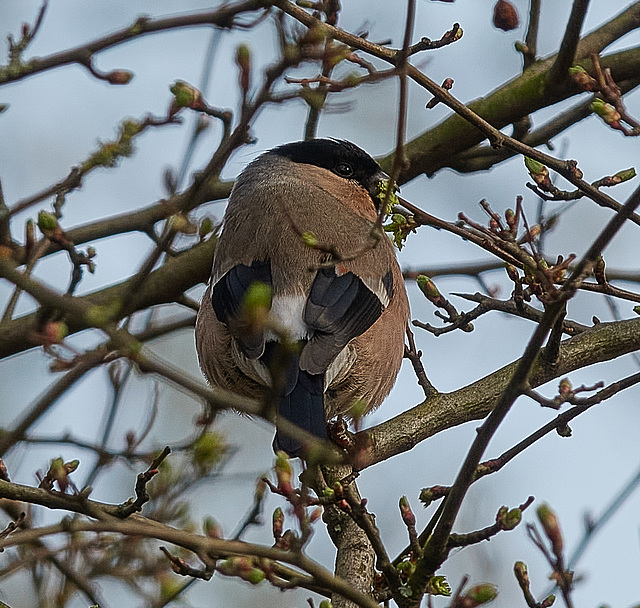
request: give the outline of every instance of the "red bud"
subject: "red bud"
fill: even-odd
[[[506,0],[498,0],[494,8],[493,23],[495,27],[503,30],[504,31],[508,31],[516,29],[519,25],[519,15],[514,5]]]

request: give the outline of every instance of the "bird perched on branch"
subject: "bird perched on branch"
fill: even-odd
[[[326,421],[336,415],[362,414],[378,406],[391,390],[401,364],[409,307],[403,279],[390,239],[374,229],[388,178],[368,154],[347,140],[317,139],[282,145],[261,155],[241,172],[231,194],[214,256],[211,282],[203,298],[196,323],[196,343],[201,367],[211,384],[248,397],[268,399],[277,405],[277,413],[317,436],[326,438]],[[302,444],[278,430],[273,447],[300,456]]]

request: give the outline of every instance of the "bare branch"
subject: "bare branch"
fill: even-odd
[[[81,46],[40,58],[34,58],[25,63],[19,63],[14,60],[9,66],[0,66],[0,84],[15,81],[40,72],[70,64],[79,64],[87,67],[91,66],[91,59],[94,54],[127,41],[147,34],[185,27],[207,25],[214,25],[224,28],[228,28],[234,25],[237,16],[245,12],[251,12],[264,9],[264,3],[259,0],[246,0],[230,4],[225,4],[217,9],[190,14],[154,19],[147,17],[140,17],[132,25]]]
[[[574,0],[570,16],[558,54],[549,73],[547,87],[554,87],[567,78],[569,68],[575,61],[581,31],[589,3],[589,0]]]
[[[537,53],[537,45],[541,0],[530,0],[529,21],[525,38],[526,51],[524,53],[524,68],[526,69],[535,62]]]

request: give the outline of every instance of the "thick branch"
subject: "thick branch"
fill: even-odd
[[[164,199],[140,209],[112,216],[70,229],[65,232],[67,238],[76,245],[80,245],[119,234],[131,232],[138,232],[149,233],[157,222],[161,221],[177,213],[190,211],[204,202],[222,200],[228,197],[233,185],[233,181],[220,181],[216,178],[206,181],[196,203],[188,191],[175,195],[168,199]],[[23,262],[27,254],[24,247],[14,242],[12,248],[14,259]],[[42,257],[49,255],[60,250],[59,246],[52,243]]]
[[[211,239],[174,258],[168,258],[164,265],[151,273],[139,291],[135,300],[132,304],[133,310],[140,310],[156,305],[173,302],[185,291],[196,285],[208,281],[216,239]],[[0,325],[0,359],[33,348],[33,343],[29,341],[29,335],[37,320],[36,312]],[[131,279],[121,283],[78,298],[81,303],[100,306],[107,306],[119,301],[128,289]],[[90,327],[82,315],[66,319],[70,332],[74,333]]]
[[[256,544],[218,539],[179,530],[163,524],[135,515],[125,520],[110,518],[99,521],[64,520],[63,522],[46,527],[20,531],[0,541],[0,548],[25,544],[50,535],[75,532],[109,532],[134,537],[152,538],[165,541],[189,550],[197,555],[212,559],[222,558],[235,555],[240,556],[250,555],[291,564],[310,574],[320,585],[351,600],[358,606],[365,608],[378,608],[377,602],[355,589],[344,580],[334,576],[316,562],[299,552],[288,551]],[[0,481],[0,489],[4,489],[6,482]]]
[[[487,97],[476,100],[467,105],[467,110],[476,114],[495,129],[501,129],[540,109],[582,92],[572,84],[564,84],[550,92],[545,91],[545,85],[552,59],[537,62],[521,75],[509,82]],[[411,164],[400,176],[399,183],[405,183],[423,173],[430,176],[450,164],[452,158],[487,138],[487,130],[481,131],[471,125],[461,115],[455,114],[406,144],[405,153]],[[610,67],[616,81],[633,80],[640,72],[640,48],[634,48],[601,58],[601,64]],[[588,71],[592,72],[592,63],[588,58],[576,62]],[[388,169],[391,165],[393,153],[380,160],[382,167]],[[504,135],[499,134],[501,146],[512,143]],[[424,86],[424,76],[418,82]],[[439,95],[445,97],[445,92]]]
[[[546,86],[548,72],[553,62],[553,58],[538,63],[485,100],[466,105],[451,95],[445,88],[441,87],[412,65],[406,66],[408,76],[457,113],[427,133],[408,143],[405,147],[405,153],[410,164],[400,174],[398,182],[408,181],[423,172],[429,174],[429,170],[424,167],[424,162],[436,162],[439,169],[448,163],[442,161],[488,138],[494,146],[505,146],[542,163],[556,171],[599,205],[618,211],[622,208],[619,203],[580,177],[582,173],[576,172],[576,162],[559,160],[504,134],[498,130],[507,124],[515,122],[535,110],[577,93],[577,86],[570,83],[564,84],[550,93]],[[402,58],[402,52],[370,43],[338,28],[324,24],[335,38],[397,66]],[[277,6],[310,28],[319,23],[314,16],[284,0],[279,0]],[[640,47],[624,53],[630,53],[637,73],[640,69]],[[392,154],[381,160],[382,167],[388,171],[392,170],[396,154]],[[640,12],[640,2],[617,18],[621,19]],[[579,47],[583,51],[594,46],[587,35]],[[622,70],[614,75],[615,80],[626,80]],[[634,215],[631,219],[640,225],[640,216]],[[509,119],[505,121],[505,114],[509,114]],[[584,65],[590,66],[590,59]]]
[[[474,112],[495,130],[503,128],[540,109],[582,92],[576,85],[566,83],[550,92],[546,90],[547,75],[556,59],[552,56],[533,65],[521,75],[515,78],[487,97],[473,102],[466,106],[457,100],[444,89],[410,66],[408,75],[444,103],[466,118],[456,114],[406,144],[404,151],[410,165],[400,174],[399,183],[404,183],[423,173],[431,175],[448,164],[451,157],[479,143],[488,136],[499,137],[498,143],[506,145],[507,141],[500,133],[489,133],[487,129],[479,130],[466,121]],[[576,55],[578,59],[577,63],[589,71],[591,67],[590,54],[597,53],[627,33],[640,26],[640,1],[636,3],[580,41]],[[327,24],[322,24],[332,37],[352,47],[395,65],[399,59],[399,51],[377,45],[345,31]],[[618,82],[639,77],[640,71],[640,47],[612,55],[601,59],[601,65],[611,68],[614,79]],[[319,22],[313,15],[285,0],[280,0],[274,4],[308,27],[315,27]],[[395,154],[391,153],[380,160],[384,169],[390,172]]]
[[[482,419],[491,411],[517,366],[516,361],[477,381],[472,384],[453,392],[436,395],[390,420],[362,432],[368,435],[371,447],[362,460],[362,469],[409,450],[421,441],[442,431],[472,420]],[[581,368],[597,363],[607,361],[640,349],[640,318],[610,323],[602,323],[575,337],[562,342],[557,364],[552,367],[543,365],[544,355],[540,356],[533,368],[529,381],[533,388]]]

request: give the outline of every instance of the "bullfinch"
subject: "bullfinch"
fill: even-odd
[[[285,144],[268,151],[249,164],[239,176],[230,196],[214,257],[211,280],[199,308],[195,336],[200,365],[212,385],[245,396],[259,399],[276,390],[277,413],[322,439],[327,437],[326,420],[340,414],[349,418],[355,406],[359,415],[379,406],[392,387],[402,362],[409,307],[403,277],[390,239],[383,235],[376,244],[371,237],[381,203],[380,184],[389,178],[366,152],[347,140],[315,139]],[[257,284],[270,295],[266,305],[270,322],[257,327],[246,320],[246,296]],[[283,328],[289,340],[298,346],[290,350],[277,383],[272,374],[283,333],[272,328]],[[273,447],[298,457],[302,445],[278,430]]]

